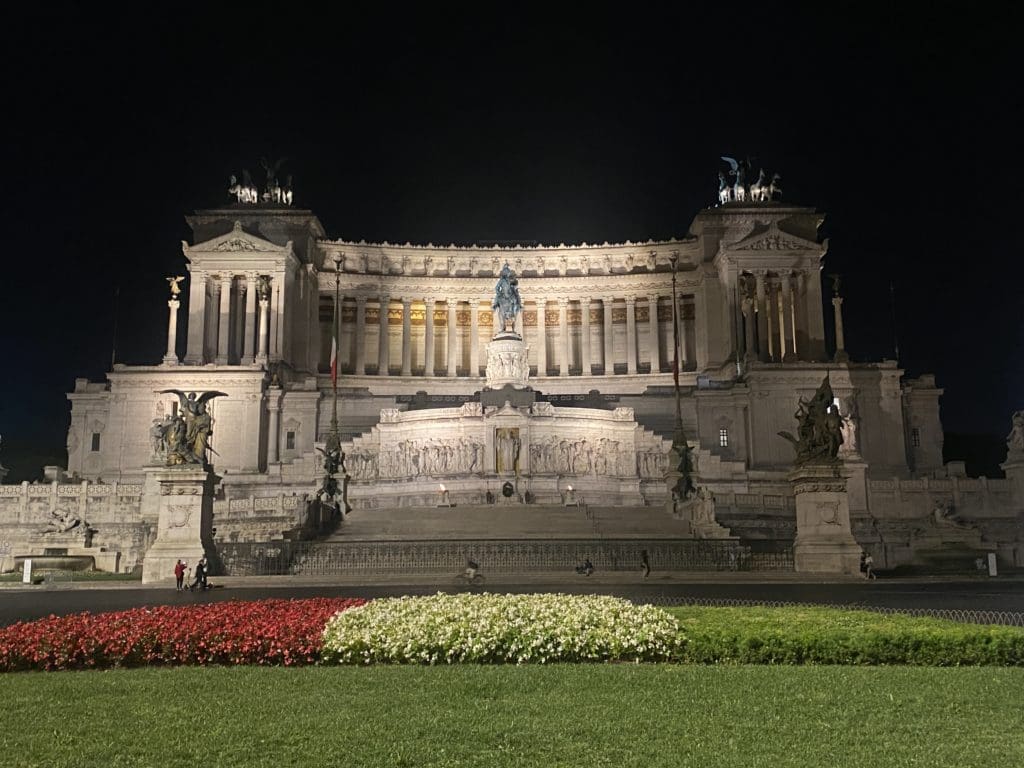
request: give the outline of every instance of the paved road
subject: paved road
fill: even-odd
[[[555,583],[503,584],[492,589],[511,592],[553,591],[620,595],[624,597],[659,602],[682,598],[717,598],[862,605],[901,608],[960,609],[1024,612],[1024,581],[1018,579],[955,581],[859,581],[829,584],[784,582],[766,583],[716,582],[686,583],[671,582],[635,584]],[[407,594],[431,594],[446,587],[434,584],[342,586],[326,585],[261,587],[244,584],[215,589],[205,593],[177,593],[173,588],[65,589],[0,590],[0,625],[56,614],[120,610],[143,605],[199,603],[235,599],[249,600],[269,597],[292,598],[323,596],[379,597]]]

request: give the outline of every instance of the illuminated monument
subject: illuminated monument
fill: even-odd
[[[227,571],[244,572],[259,554],[303,551],[294,540],[315,535],[309,505],[321,483],[332,409],[331,360],[336,355],[339,423],[350,512],[330,541],[365,543],[362,557],[380,557],[380,542],[530,541],[649,542],[718,538],[714,546],[784,554],[798,536],[793,450],[777,433],[796,430],[799,400],[813,397],[826,375],[843,438],[838,449],[850,533],[881,568],[914,562],[926,564],[993,550],[1005,564],[1024,565],[1018,514],[1024,506],[1024,462],[1010,455],[1006,481],[965,477],[960,464],[943,466],[938,389],[931,375],[908,381],[895,362],[853,363],[844,350],[840,296],[830,298],[839,348],[827,350],[820,268],[829,244],[819,241],[820,213],[781,201],[778,175],[747,185],[743,164],[731,162],[733,183],[720,176],[719,205],[698,212],[685,237],[664,241],[513,247],[391,244],[330,239],[313,212],[292,207],[291,183],[279,184],[271,167],[262,194],[247,175],[230,189],[237,202],[186,217],[194,237],[182,246],[187,269],[188,316],[179,317],[178,281],[172,279],[166,354],[157,366],[116,365],[103,383],[78,379],[71,400],[67,476],[50,485],[0,486],[0,534],[17,545],[6,561],[54,547],[38,530],[48,516],[74,510],[95,547],[118,553],[118,568],[137,566],[157,538],[161,508],[159,474],[167,469],[159,430],[179,413],[179,393],[223,393],[205,403],[213,425],[205,439],[217,484],[212,496],[213,543]],[[818,529],[829,531],[829,506],[810,512]],[[693,476],[684,494],[678,472],[683,453]],[[179,325],[187,326],[184,358],[175,355]],[[552,567],[572,566],[547,551],[536,556]],[[520,562],[492,542],[488,551],[503,562]]]

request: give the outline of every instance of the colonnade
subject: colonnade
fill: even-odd
[[[820,290],[806,273],[770,273],[764,269],[750,273],[740,274],[736,282],[735,316],[736,344],[745,360],[765,362],[790,362],[800,359],[814,359],[815,350],[807,349],[809,339],[815,336],[808,327],[808,293],[816,288],[817,300],[820,304]]]
[[[282,299],[279,285],[284,280],[261,275],[256,271],[234,274],[226,272],[211,275],[193,270],[190,281],[189,318],[185,364],[260,364],[279,354],[278,329]]]
[[[636,374],[670,371],[672,366],[671,296],[629,294],[615,297],[527,301],[515,327],[531,349],[531,362],[535,362],[533,375],[548,376]],[[341,336],[355,335],[344,368],[351,374],[454,377],[462,375],[479,376],[487,360],[483,345],[500,329],[496,312],[492,313],[489,301],[431,297],[394,299],[387,293],[372,296],[358,294],[343,303],[350,311],[343,313]],[[678,314],[681,364],[683,369],[695,367],[693,296],[681,296]],[[371,310],[376,309],[376,348],[368,349],[368,323],[373,323]],[[491,330],[482,338],[481,317],[491,312]],[[423,314],[422,333],[413,331],[413,315]],[[401,318],[400,343],[394,344],[393,335],[399,313]],[[328,326],[321,333],[331,336]],[[413,365],[414,356],[422,365]]]

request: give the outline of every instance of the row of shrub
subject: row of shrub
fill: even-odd
[[[232,601],[197,605],[144,607],[113,613],[55,616],[0,628],[0,671],[80,669],[158,665],[203,665],[214,664],[293,665],[314,663],[319,660],[324,625],[332,615],[366,602],[359,599],[329,599],[283,600],[275,599],[251,602]]]
[[[668,609],[680,622],[686,640],[678,660],[685,663],[890,665],[960,666],[965,665],[985,665],[1014,666],[1024,665],[1024,629],[1005,626],[965,624],[946,620],[883,614],[871,611],[805,607],[683,607]]]
[[[141,608],[115,613],[53,617],[0,628],[0,672],[165,665],[250,664],[264,665],[404,663],[408,664],[604,662],[661,662],[747,664],[803,664],[1024,665],[1024,629],[960,624],[949,621],[820,608],[724,608],[690,607],[664,610],[611,597],[554,595],[440,594],[367,601],[350,599],[271,600]]]

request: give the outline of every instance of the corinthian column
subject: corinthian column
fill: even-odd
[[[587,376],[592,375],[591,351],[590,346],[590,298],[584,298],[580,300],[581,310],[581,334],[580,339],[581,357],[582,375]]]
[[[470,376],[474,377],[479,376],[480,361],[479,358],[479,314],[480,304],[479,299],[471,299],[470,305]]]
[[[279,462],[279,423],[281,403],[280,405],[281,388],[272,386],[267,389],[267,406],[269,415],[267,460],[269,464],[275,464]]]
[[[614,300],[609,297],[605,297],[602,301],[603,329],[603,351],[604,375],[609,376],[614,374],[613,320],[613,308]]]
[[[230,275],[222,275],[220,281],[218,342],[217,353],[214,362],[219,365],[225,365],[228,361],[228,352],[230,321],[230,300],[232,279]]]
[[[636,324],[635,315],[635,310],[636,296],[626,296],[627,344],[627,374],[636,374],[637,370]]]
[[[448,317],[447,334],[448,344],[447,377],[455,377],[457,374],[457,363],[456,359],[457,351],[457,300],[453,299],[447,299]]]
[[[558,298],[559,312],[560,354],[560,363],[559,374],[564,377],[569,375],[570,361],[569,353],[568,320],[568,308],[569,302],[567,298]]]
[[[389,375],[389,354],[388,311],[390,300],[390,296],[386,294],[380,296],[379,327],[378,372],[378,376],[385,376]]]
[[[268,297],[264,296],[259,299],[259,352],[256,359],[257,364],[266,364],[268,357],[269,333],[268,335],[269,323],[269,309],[270,301]]]
[[[411,299],[407,298],[402,298],[402,359],[401,376],[411,376]]]
[[[650,358],[650,372],[653,374],[659,373],[661,369],[659,339],[658,305],[658,299],[657,295],[648,295],[649,315],[649,336]]]
[[[792,277],[788,274],[784,274],[781,279],[782,283],[783,315],[784,345],[782,360],[788,362],[795,360],[796,356],[793,349],[793,314],[792,291]]]
[[[185,364],[200,365],[204,362],[204,347],[205,329],[204,325],[206,309],[206,274],[198,271],[191,271],[189,278],[189,315]]]
[[[180,304],[178,298],[172,298],[168,301],[169,313],[169,318],[167,338],[167,350],[162,362],[166,365],[176,365],[179,363],[176,353],[177,321],[177,315]]]
[[[755,274],[755,285],[757,328],[757,356],[759,361],[767,363],[769,359],[768,340],[768,324],[765,282],[765,270],[758,270]]]
[[[843,298],[837,295],[832,300],[834,314],[836,341],[836,350],[834,358],[836,362],[844,362],[848,361],[849,357],[845,350],[845,340],[842,311]]]
[[[424,361],[425,365],[424,376],[435,376],[435,352],[434,329],[434,311],[436,300],[434,297],[425,297],[425,307]]]
[[[367,298],[362,296],[356,296],[356,326],[355,349],[355,373],[358,375],[365,375],[366,371],[366,306]]]
[[[257,275],[256,271],[250,271],[246,273],[247,282],[246,289],[246,299],[244,329],[244,347],[242,361],[247,364],[253,364],[255,360]]]
[[[537,325],[537,376],[547,376],[547,349],[546,326],[546,300],[540,298],[536,303]]]

